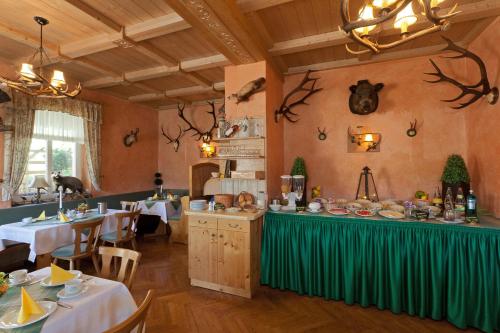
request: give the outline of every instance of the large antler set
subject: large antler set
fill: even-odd
[[[307,105],[306,99],[312,95],[322,90],[324,88],[316,88],[315,86],[318,78],[310,78],[309,75],[313,71],[309,70],[298,86],[288,93],[285,97],[281,105],[278,110],[275,110],[275,122],[278,122],[283,115],[286,119],[291,122],[295,122],[299,119],[293,119],[293,117],[298,117],[297,113],[292,112],[291,109],[298,105]],[[306,92],[303,97],[294,102],[289,103],[289,99],[294,95],[301,92]],[[309,88],[305,86],[312,81],[312,83]]]
[[[419,0],[418,2],[422,5],[425,16],[432,26],[413,33],[406,33],[402,34],[402,38],[396,41],[384,44],[381,44],[376,41],[372,41],[369,36],[365,36],[360,33],[356,29],[378,25],[394,17],[407,6],[412,4],[412,0],[398,0],[390,7],[393,9],[381,10],[381,16],[371,19],[359,19],[351,21],[349,10],[349,0],[341,0],[341,17],[343,25],[339,30],[343,31],[355,42],[366,48],[360,51],[353,51],[346,45],[346,49],[353,54],[378,53],[382,50],[392,48],[425,35],[439,31],[446,31],[451,23],[447,20],[460,12],[456,11],[457,5],[453,6],[447,14],[442,15],[438,15],[438,8],[431,7],[431,0]]]
[[[217,123],[215,107],[215,102],[210,101],[208,102],[211,107],[211,111],[207,111],[208,114],[211,114],[213,121],[211,128],[207,131],[203,132],[194,126],[184,115],[184,111],[185,105],[178,104],[178,114],[181,119],[189,126],[188,128],[183,130],[183,132],[187,132],[191,130],[194,132],[191,136],[198,136],[196,140],[201,140],[205,143],[209,143],[212,138],[212,133],[215,128],[217,128]]]
[[[433,60],[429,59],[436,72],[430,73],[424,73],[438,78],[433,81],[425,81],[431,83],[448,82],[463,90],[456,98],[441,101],[448,102],[455,102],[468,95],[472,96],[468,101],[459,103],[459,106],[453,106],[452,109],[459,109],[467,107],[485,95],[489,104],[494,104],[498,101],[499,91],[497,87],[490,87],[484,62],[475,54],[455,44],[450,40],[444,37],[442,37],[448,44],[444,50],[453,51],[459,53],[459,55],[447,57],[443,57],[455,59],[460,58],[468,58],[474,61],[478,65],[481,77],[479,81],[475,84],[468,85],[461,83],[454,79],[449,77],[443,73]]]

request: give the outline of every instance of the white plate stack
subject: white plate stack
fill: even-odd
[[[207,201],[205,200],[193,200],[191,201],[190,202],[190,209],[194,211],[201,211],[205,209],[207,204]]]

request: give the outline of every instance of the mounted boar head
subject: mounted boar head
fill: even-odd
[[[138,140],[138,138],[139,128],[135,128],[137,129],[133,130],[123,138],[123,142],[126,147],[131,147],[133,143],[137,142]]]
[[[351,85],[350,87],[351,95],[349,99],[349,107],[352,113],[362,115],[367,115],[377,110],[378,104],[378,92],[384,87],[384,83],[378,83],[373,85],[367,80],[361,80],[357,82],[357,85]]]

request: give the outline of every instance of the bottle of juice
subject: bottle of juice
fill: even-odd
[[[455,209],[457,212],[459,216],[463,216],[465,213],[465,199],[463,191],[461,187],[459,187],[457,193],[455,201]]]

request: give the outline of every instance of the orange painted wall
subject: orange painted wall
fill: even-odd
[[[309,106],[300,106],[295,109],[300,115],[300,120],[294,124],[285,122],[285,172],[289,172],[296,156],[304,156],[309,176],[308,188],[321,184],[324,197],[334,196],[349,199],[354,199],[360,172],[366,164],[372,169],[380,198],[391,198],[404,199],[412,197],[416,190],[423,190],[433,194],[434,190],[440,183],[440,177],[446,159],[449,154],[456,153],[466,156],[465,115],[464,111],[452,111],[445,103],[438,101],[445,97],[454,95],[455,91],[446,85],[433,85],[423,82],[423,73],[432,69],[426,57],[337,69],[313,73],[311,76],[320,78],[317,85],[324,89],[309,99]],[[379,106],[376,112],[362,117],[351,113],[348,106],[349,86],[366,78],[373,84],[381,82],[386,85],[379,94]],[[358,125],[363,125],[374,131],[382,134],[381,151],[377,153],[347,153],[347,126],[354,128]],[[285,78],[284,94],[296,86],[304,75],[300,74]],[[418,136],[413,138],[407,137],[406,132],[414,118],[419,121]],[[326,128],[328,136],[326,141],[319,141],[317,127]],[[459,60],[457,66],[453,68],[443,65],[443,69],[455,72],[464,67]]]
[[[480,206],[494,212],[495,216],[500,217],[500,141],[498,137],[500,122],[500,102],[494,105],[490,105],[483,99],[471,107],[465,113],[466,117],[468,152],[467,160],[472,181],[472,188],[476,190]],[[498,17],[495,22],[486,30],[471,44],[469,49],[480,56],[485,63],[491,87],[500,87],[500,46],[498,42],[500,38],[500,21]],[[472,78],[471,83],[476,82],[479,77],[477,65],[471,61],[467,61],[466,68],[466,76]]]

